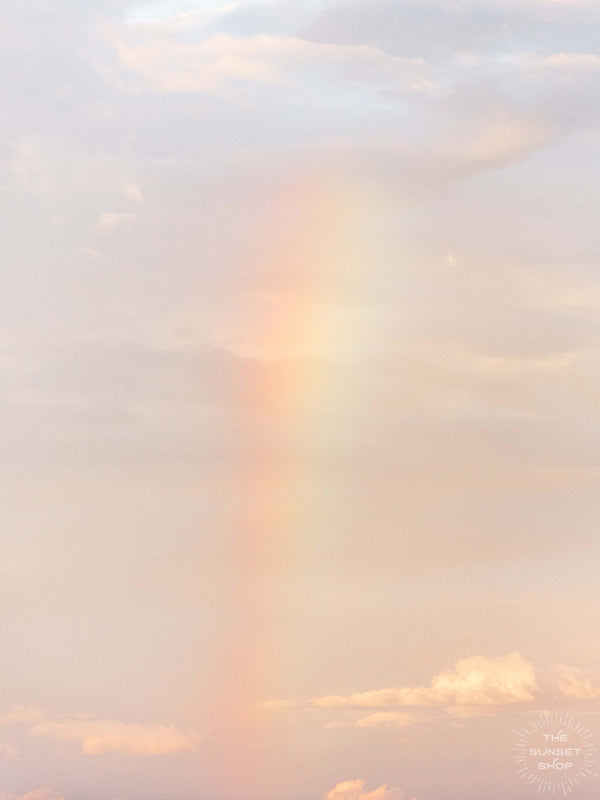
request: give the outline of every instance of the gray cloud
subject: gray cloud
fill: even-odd
[[[594,50],[592,27],[599,21],[597,9],[591,4],[582,6],[590,27],[583,28],[580,23],[582,11],[579,4],[543,2],[501,2],[467,3],[451,6],[442,2],[402,2],[398,0],[376,0],[372,2],[339,3],[325,10],[302,30],[303,35],[311,39],[341,43],[362,42],[374,45],[393,53],[439,58],[458,51],[482,52],[487,54],[499,51],[517,51],[527,47],[533,40],[536,49],[561,49],[566,41],[575,49]]]

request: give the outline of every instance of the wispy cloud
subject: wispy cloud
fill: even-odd
[[[213,92],[232,81],[265,84],[278,84],[284,82],[289,71],[306,67],[319,67],[324,70],[341,68],[349,78],[361,81],[387,77],[396,81],[404,79],[408,86],[424,74],[425,61],[420,58],[404,58],[392,56],[370,46],[350,46],[311,42],[300,38],[263,35],[241,38],[219,34],[199,42],[189,42],[154,37],[136,44],[129,44],[119,39],[113,40],[123,64],[143,81],[149,90],[161,93],[180,93]]]
[[[576,52],[560,52],[542,56],[533,54],[520,56],[519,60],[526,69],[535,70],[549,70],[559,72],[578,74],[592,73],[600,70],[600,56],[594,53]]]
[[[124,196],[139,205],[143,205],[145,201],[144,193],[138,184],[130,180],[123,179],[121,184],[123,193]]]
[[[0,800],[65,800],[64,796],[60,793],[50,788],[39,788],[21,795],[9,793],[0,793]]]
[[[21,752],[20,748],[13,744],[8,742],[0,742],[0,758],[11,759],[17,757]]]
[[[99,216],[96,222],[96,228],[101,231],[110,231],[117,228],[139,222],[140,218],[136,213],[130,212],[102,212]]]
[[[590,700],[600,698],[600,674],[596,671],[591,671],[572,665],[558,664],[553,666],[549,672],[549,683],[550,691],[554,690],[561,696],[567,699],[580,700]]]
[[[23,725],[31,738],[73,742],[79,745],[83,754],[92,755],[107,753],[119,753],[137,755],[163,755],[196,749],[201,737],[196,730],[183,730],[173,725],[128,723],[112,719],[97,719],[84,715],[54,715],[37,708],[19,707],[6,711],[0,718],[0,723],[7,725]]]
[[[355,727],[360,728],[405,728],[414,724],[419,719],[416,715],[407,713],[397,712],[376,712],[360,719],[355,722]]]
[[[24,706],[14,706],[4,711],[0,716],[0,724],[20,724],[24,725],[33,724],[46,720],[47,716],[47,712],[43,708],[36,706],[22,705]]]

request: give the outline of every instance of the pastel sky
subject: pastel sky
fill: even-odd
[[[0,358],[2,668],[0,672],[0,800],[521,800],[540,795],[519,776],[514,760],[515,732],[534,724],[542,711],[573,714],[600,739],[599,557],[600,397],[600,5],[594,0],[155,0],[1,0],[0,38],[2,64]],[[600,777],[587,775],[571,795],[576,800],[600,798]]]

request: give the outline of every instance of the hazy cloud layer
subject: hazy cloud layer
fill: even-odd
[[[4,558],[0,566],[4,661],[0,685],[7,708],[28,698],[41,705],[5,711],[0,752],[11,800],[20,800],[26,786],[57,786],[65,797],[125,797],[311,800],[346,775],[370,778],[338,784],[335,800],[387,800],[400,784],[408,798],[458,800],[494,790],[506,800],[522,797],[506,770],[512,717],[562,705],[594,716],[600,689],[598,652],[592,631],[597,603],[600,357],[599,62],[600,11],[596,2],[548,0],[296,2],[34,0],[3,3],[0,59],[9,78],[0,91],[4,122],[0,143],[0,210],[3,218],[0,275],[0,424]],[[45,708],[89,708],[90,716],[49,714]],[[269,709],[255,710],[263,697],[294,698]],[[106,756],[115,769],[100,776]]]

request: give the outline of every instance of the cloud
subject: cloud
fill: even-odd
[[[15,706],[8,709],[0,715],[0,724],[32,724],[40,722],[47,718],[46,712],[43,708],[36,706]]]
[[[196,8],[177,13],[175,9],[167,10],[165,14],[151,14],[148,19],[148,9],[133,9],[128,18],[129,24],[135,29],[154,33],[161,31],[174,34],[187,33],[191,30],[202,30],[210,27],[221,18],[240,8],[239,3],[232,2],[222,5],[205,8]]]
[[[9,169],[18,188],[23,192],[44,198],[52,197],[56,189],[56,177],[53,173],[52,155],[39,138],[26,137],[13,141],[8,162]]]
[[[96,222],[96,229],[103,231],[109,231],[117,228],[123,226],[138,222],[140,218],[138,215],[132,212],[102,212],[99,216]]]
[[[10,793],[0,793],[0,800],[65,800],[62,794],[50,788],[38,788],[40,789],[33,790],[22,795],[18,795]]]
[[[453,670],[442,672],[435,676],[429,686],[408,686],[359,692],[348,695],[330,695],[309,700],[308,707],[345,711],[356,711],[362,709],[389,709],[401,707],[421,709],[417,712],[381,710],[349,722],[332,721],[325,726],[328,730],[350,727],[366,729],[383,728],[406,728],[431,719],[437,712],[453,718],[465,718],[483,716],[509,710],[517,705],[543,705],[560,701],[576,702],[600,699],[600,673],[571,665],[554,664],[542,670],[539,684],[534,666],[517,651],[494,659],[481,656],[466,658],[458,662]],[[261,705],[266,709],[301,707],[301,703],[286,701],[272,701]]]
[[[35,738],[47,738],[57,741],[71,741],[80,744],[82,753],[90,755],[94,755],[112,752],[139,755],[161,755],[194,750],[198,741],[195,733],[181,730],[173,726],[150,724],[125,723],[114,720],[85,720],[72,719],[63,721],[53,721],[37,724],[31,728],[30,735]]]
[[[549,685],[550,691],[554,690],[564,698],[576,700],[588,700],[600,698],[600,674],[592,673],[579,667],[563,664],[556,664],[549,671],[550,678]]]
[[[101,252],[93,248],[87,247],[79,247],[74,252],[76,256],[82,256],[86,258],[95,260],[101,258],[102,256]]]
[[[465,146],[464,152],[467,158],[476,162],[483,162],[508,163],[523,159],[553,139],[554,134],[553,127],[541,121],[518,116],[505,112],[486,120],[479,130],[473,132],[470,139]]]
[[[570,6],[583,6],[581,7],[589,6],[593,6],[596,0],[530,0],[530,2],[534,4],[537,3],[541,5],[546,3],[551,5],[552,4]],[[498,1],[502,3],[502,0]]]
[[[394,712],[378,712],[365,717],[361,718],[355,722],[355,727],[360,728],[405,728],[414,724],[419,718],[413,714]]]
[[[294,69],[319,66],[323,69],[338,67],[351,70],[348,77],[370,80],[374,68],[380,77],[383,71],[396,80],[405,78],[410,86],[421,73],[425,62],[420,58],[399,58],[388,55],[374,47],[364,45],[348,46],[311,42],[299,38],[262,35],[238,39],[221,33],[200,42],[190,42],[153,38],[138,44],[130,45],[117,39],[113,40],[123,65],[142,79],[147,88],[158,93],[173,92],[180,93],[215,92],[224,84],[232,81],[265,84],[278,84],[285,81],[287,73]]]
[[[372,791],[363,791],[366,785],[366,781],[360,779],[344,781],[339,783],[331,790],[323,795],[323,800],[402,800],[403,795],[399,788],[388,788],[385,784]]]
[[[173,725],[129,723],[111,719],[96,719],[83,715],[55,716],[39,708],[23,706],[10,709],[0,716],[0,723],[7,725],[21,725],[27,728],[30,738],[74,742],[80,745],[82,754],[95,755],[107,753],[117,753],[139,755],[162,755],[194,750],[200,739],[198,732],[193,730],[183,730]]]
[[[534,694],[537,687],[534,667],[519,653],[515,652],[495,659],[477,656],[459,661],[454,670],[440,673],[434,677],[429,687],[405,687],[361,692],[346,696],[333,695],[314,699],[310,705],[320,708],[385,708],[400,706],[448,707],[457,706],[487,706],[529,702],[534,700]]]
[[[401,712],[382,711],[371,714],[365,717],[361,717],[352,721],[330,721],[323,726],[327,730],[335,730],[343,728],[373,729],[377,728],[392,729],[403,729],[411,727],[418,723],[430,720],[432,718],[425,713]],[[260,707],[269,708],[266,704]]]
[[[582,25],[580,8],[587,6],[594,15],[587,20],[593,25],[597,13],[592,1],[548,0],[487,0],[481,3],[476,0],[453,4],[440,0],[407,3],[400,0],[356,0],[352,3],[337,2],[325,9],[301,29],[301,35],[313,40],[346,43],[366,42],[392,53],[413,55],[417,53],[433,59],[445,59],[449,53],[470,51],[493,53],[500,49],[512,50],[516,42],[535,31],[541,46],[551,47],[560,41],[592,38]],[[556,14],[549,14],[547,8],[556,7]]]
[[[124,179],[121,184],[123,193],[126,198],[133,200],[136,204],[141,205],[145,202],[144,194],[137,183]]]
[[[291,700],[284,700],[270,700],[259,703],[258,707],[265,710],[270,710],[285,709],[294,707],[298,707],[300,704],[296,702]]]
[[[559,52],[540,56],[535,54],[523,54],[516,57],[515,62],[521,65],[527,70],[544,70],[567,73],[583,74],[596,72],[600,70],[600,56],[594,53],[574,52]]]
[[[0,757],[6,759],[11,759],[17,757],[21,752],[19,748],[12,744],[7,742],[0,742]]]

